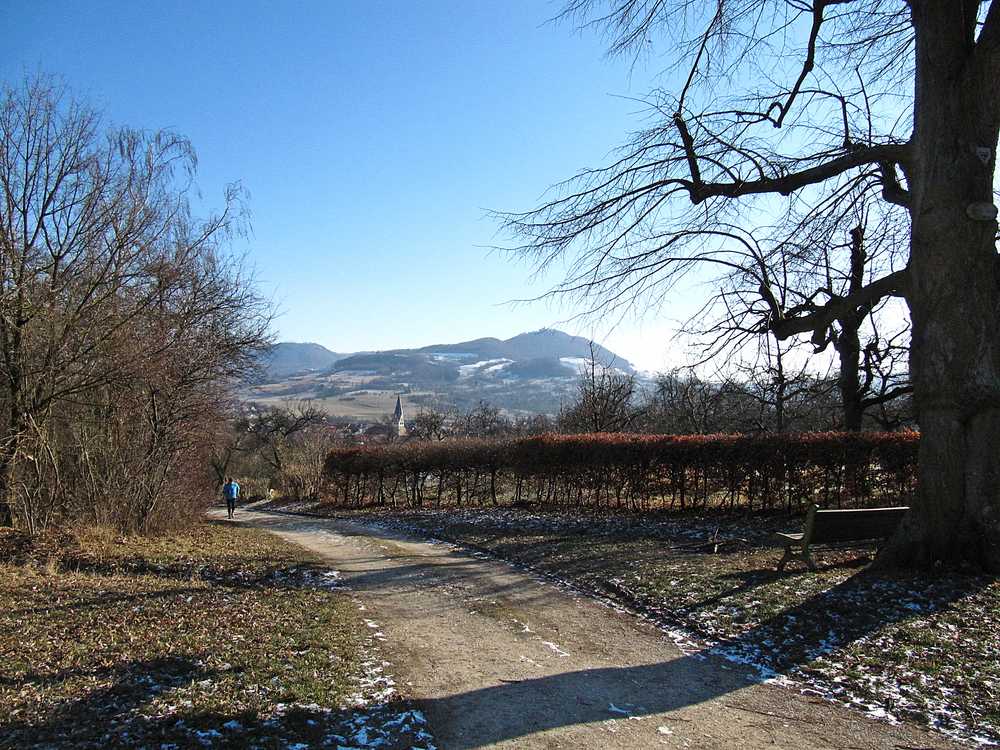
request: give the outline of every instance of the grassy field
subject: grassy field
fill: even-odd
[[[1000,580],[958,571],[940,571],[934,575],[877,575],[864,570],[872,555],[871,547],[817,550],[820,570],[813,574],[794,562],[784,574],[774,570],[781,552],[766,543],[772,530],[796,528],[802,521],[785,517],[592,515],[496,508],[442,511],[384,511],[364,513],[366,519],[477,547],[622,603],[694,637],[693,649],[709,649],[731,660],[754,665],[762,678],[792,679],[799,687],[852,705],[871,714],[928,725],[963,740],[1000,742]],[[322,513],[353,515],[342,511],[319,508]]]
[[[379,747],[423,747],[421,717],[400,703],[381,675],[382,663],[356,605],[340,587],[337,576],[304,551],[265,533],[221,523],[205,523],[186,533],[151,539],[120,539],[104,531],[31,540],[11,530],[0,528],[0,748],[212,747],[317,747],[355,744],[357,738],[385,740]]]
[[[305,399],[309,400],[309,405],[322,410],[332,417],[371,422],[376,422],[393,413],[397,396],[397,392],[369,390],[363,389],[350,394],[332,397],[315,397],[310,392],[303,396],[266,395],[266,391],[259,391],[251,400],[264,405],[286,407],[298,404]],[[428,399],[434,399],[436,394],[428,391],[419,393],[405,394],[401,396],[404,412],[409,419],[421,411],[421,404],[413,401],[413,397]]]

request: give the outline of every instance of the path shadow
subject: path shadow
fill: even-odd
[[[242,706],[239,701],[214,701],[210,690],[198,701],[213,708],[198,709],[185,702],[184,688],[196,682],[217,680],[223,673],[203,667],[195,654],[185,654],[146,660],[135,660],[108,667],[82,667],[46,674],[28,674],[19,683],[54,688],[50,704],[41,715],[0,723],[0,750],[105,750],[109,748],[171,748],[178,750],[209,747],[219,750],[242,750],[246,748],[286,748],[355,747],[355,739],[368,738],[385,747],[391,737],[400,741],[391,747],[410,747],[422,725],[415,725],[398,704],[373,704],[360,710],[350,707],[328,709],[313,705],[287,705],[274,714],[260,715],[256,707]],[[60,683],[80,697],[60,700]],[[152,702],[163,693],[167,703],[152,707]],[[101,684],[99,688],[86,690],[87,684]],[[180,694],[169,694],[178,687]]]
[[[724,573],[718,576],[719,580],[735,582],[732,586],[723,589],[703,599],[693,601],[685,606],[686,611],[705,610],[721,603],[727,599],[753,590],[762,585],[781,580],[790,580],[799,575],[812,575],[810,571],[795,570],[777,571],[771,566]],[[858,557],[847,560],[817,565],[817,572],[832,570],[861,569],[872,561],[870,557]]]
[[[833,588],[788,609],[750,629],[738,637],[726,639],[711,648],[663,662],[618,668],[610,667],[582,670],[518,681],[422,702],[434,725],[461,727],[455,736],[440,738],[448,750],[471,750],[557,728],[677,711],[731,695],[778,673],[784,673],[892,625],[940,610],[986,585],[986,579],[969,578],[950,595],[936,599],[918,612],[903,602],[898,607],[870,608],[858,604],[885,580],[864,572]],[[763,645],[776,642],[793,631],[801,634],[779,651]],[[825,627],[803,628],[801,624],[812,621]]]
[[[927,596],[908,588],[908,579],[885,576],[862,570],[843,582],[782,611],[709,649],[663,662],[624,667],[605,667],[573,671],[487,687],[422,702],[434,726],[458,728],[452,736],[441,736],[442,746],[454,750],[470,750],[555,729],[682,710],[734,695],[747,686],[807,665],[821,657],[911,618],[930,616],[991,583],[991,578],[959,575],[946,579]],[[350,588],[363,592],[402,583],[414,589],[427,585],[426,560],[350,577]],[[759,569],[727,574],[735,583],[728,591],[706,598],[698,607],[709,606],[727,596],[752,589],[762,583],[811,573],[780,573]],[[468,562],[450,560],[442,570],[477,587],[491,582],[471,553],[465,552]],[[377,525],[367,525],[355,535],[386,539],[415,538]],[[281,528],[303,530],[323,527],[308,519],[300,525],[282,518]],[[668,626],[678,626],[663,611],[646,611]],[[503,595],[503,586],[485,590]],[[932,744],[948,745],[944,738],[935,738]],[[340,524],[337,533],[353,535]],[[532,588],[534,582],[524,581],[523,586]],[[457,559],[464,553],[450,550]]]
[[[0,748],[57,747],[93,747],[116,746],[110,738],[119,724],[128,720],[133,712],[147,704],[163,691],[197,680],[210,679],[217,673],[200,666],[196,655],[178,654],[149,660],[129,661],[110,668],[72,669],[53,674],[30,674],[20,681],[53,684],[77,679],[86,680],[95,678],[112,681],[107,686],[91,690],[78,699],[52,703],[42,721],[18,720],[0,724]]]

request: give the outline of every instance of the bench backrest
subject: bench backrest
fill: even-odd
[[[886,538],[892,535],[900,521],[908,511],[908,507],[892,507],[868,509],[834,510],[820,510],[813,506],[807,519],[805,537],[812,543],[822,543]]]

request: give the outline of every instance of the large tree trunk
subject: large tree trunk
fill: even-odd
[[[861,353],[859,330],[864,318],[864,311],[854,309],[849,313],[838,318],[840,330],[834,342],[839,360],[839,368],[838,382],[843,412],[843,430],[859,431],[862,426],[864,408],[860,384],[860,371]],[[864,246],[864,226],[860,225],[851,230],[851,256],[850,279],[848,294],[856,294],[863,288],[865,267],[867,259]]]
[[[0,438],[0,526],[14,526],[16,519],[15,500],[13,483],[18,456],[25,428],[26,418],[18,403],[21,391],[16,380],[13,380],[6,390],[10,395],[5,407],[3,434]]]
[[[11,478],[13,470],[12,461],[4,452],[4,455],[0,455],[0,526],[13,526],[14,520],[14,510],[12,504],[12,497]]]
[[[840,318],[841,329],[836,344],[839,362],[838,387],[840,394],[842,407],[843,429],[849,431],[857,431],[861,429],[864,409],[861,396],[859,371],[860,363],[860,345],[857,320]]]
[[[778,432],[783,432],[785,428],[785,402],[786,398],[787,382],[784,371],[783,354],[780,346],[780,342],[776,338],[775,343],[775,363],[774,372],[775,394],[775,430]]]
[[[919,481],[915,506],[880,559],[881,564],[919,566],[966,561],[1000,572],[1000,271],[995,244],[997,221],[972,219],[966,212],[971,203],[991,203],[998,130],[996,83],[972,53],[975,13],[968,19],[970,3],[951,0],[926,0],[912,4],[917,44],[913,158],[906,171],[911,195],[912,241],[907,299],[912,318],[911,374],[921,435]]]

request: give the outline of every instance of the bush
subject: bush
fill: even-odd
[[[402,504],[418,507],[429,501],[456,505],[538,503],[577,507],[645,509],[662,508],[713,508],[796,511],[814,502],[823,507],[865,507],[908,503],[915,488],[918,435],[914,433],[820,433],[745,435],[660,435],[595,433],[576,435],[546,434],[532,437],[508,439],[469,438],[334,448],[327,456],[324,472],[335,490],[333,501],[343,505]]]

